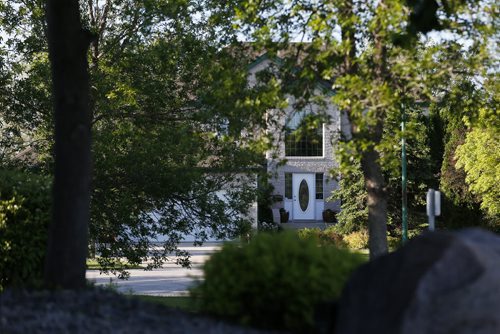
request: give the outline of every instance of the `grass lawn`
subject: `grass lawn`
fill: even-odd
[[[87,259],[86,264],[87,270],[97,270],[101,269],[97,260],[95,259]],[[124,263],[123,266],[124,269],[142,269],[146,268],[144,266],[136,265],[131,265]]]
[[[140,295],[136,295],[132,297],[148,302],[155,303],[182,310],[190,312],[197,312],[199,311],[195,304],[194,299],[189,296],[154,296]]]

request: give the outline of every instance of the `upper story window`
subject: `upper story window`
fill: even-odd
[[[285,128],[285,155],[288,156],[314,157],[323,156],[323,119],[317,115],[313,114],[311,110],[304,110],[293,114],[293,115],[288,121]]]

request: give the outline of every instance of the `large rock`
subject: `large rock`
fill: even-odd
[[[379,258],[361,267],[353,275],[346,286],[340,301],[335,334],[373,333],[442,334],[500,334],[500,236],[477,229],[468,229],[460,232],[450,233],[441,232],[429,233],[413,240],[396,252]]]
[[[163,306],[145,302],[131,296],[120,295],[114,292],[101,289],[89,289],[80,291],[25,291],[7,290],[0,294],[0,334],[22,334],[26,333],[41,334],[91,333],[100,334],[118,333],[129,334],[136,333],[140,334],[157,333],[182,334],[210,333],[247,334],[272,333],[265,331],[260,331],[226,323],[218,319],[214,319],[169,308]]]

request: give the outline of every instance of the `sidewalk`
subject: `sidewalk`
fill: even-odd
[[[134,269],[128,270],[131,277],[127,280],[119,280],[113,275],[100,274],[98,270],[88,270],[86,276],[89,280],[95,282],[96,285],[109,285],[116,290],[124,293],[144,295],[171,296],[179,296],[188,294],[189,288],[202,278],[203,273],[201,267],[208,258],[223,245],[217,242],[209,242],[200,247],[194,247],[191,243],[180,244],[179,249],[188,250],[191,254],[192,269],[183,268],[175,264],[166,264],[164,268],[147,271],[140,269]]]

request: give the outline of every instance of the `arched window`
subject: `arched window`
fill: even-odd
[[[295,112],[286,124],[285,131],[285,156],[302,156],[306,157],[319,156],[323,156],[323,118],[314,114],[310,108],[308,110],[304,110],[297,112]]]

